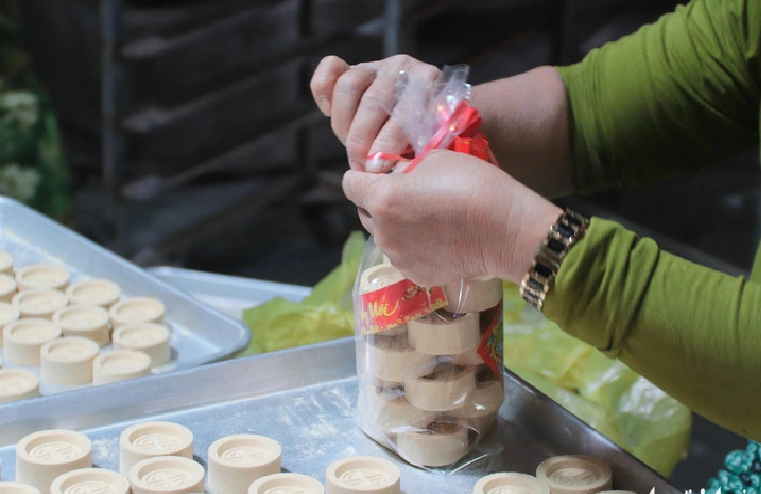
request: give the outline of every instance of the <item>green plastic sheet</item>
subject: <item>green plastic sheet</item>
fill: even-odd
[[[505,366],[664,476],[669,476],[678,462],[687,455],[691,425],[691,414],[688,408],[677,401],[619,361],[610,359],[590,346],[566,334],[534,309],[523,304],[520,310],[513,306],[505,317],[504,360]],[[505,307],[514,303],[518,294],[514,285],[505,283]]]
[[[252,331],[251,343],[239,356],[250,355],[280,350],[297,346],[316,343],[354,335],[354,319],[351,300],[351,292],[358,270],[365,243],[365,236],[360,232],[353,232],[349,237],[343,249],[341,264],[337,267],[315,286],[308,297],[302,303],[296,303],[277,297],[261,305],[244,310],[243,317],[244,321]]]

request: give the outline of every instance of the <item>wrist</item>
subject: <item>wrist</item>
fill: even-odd
[[[537,212],[532,214],[529,220],[524,222],[516,243],[514,258],[515,271],[511,277],[511,280],[518,285],[529,270],[533,264],[538,250],[542,243],[547,237],[548,233],[553,225],[564,211],[549,201],[542,201],[545,203]]]
[[[522,212],[522,217],[516,224],[520,226],[512,233],[513,245],[506,279],[519,285],[522,279],[532,266],[536,257],[539,248],[547,237],[549,231],[563,212],[563,210],[544,198],[536,195],[536,200],[532,202],[531,207]]]
[[[512,189],[511,194],[502,194],[492,216],[491,231],[498,233],[489,243],[490,247],[484,250],[489,254],[486,260],[486,273],[519,284],[524,276],[532,266],[538,250],[551,228],[563,212],[563,210],[525,186],[516,184],[510,177],[511,186],[500,186],[501,190]]]

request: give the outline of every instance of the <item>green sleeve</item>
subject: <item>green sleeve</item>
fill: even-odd
[[[684,171],[699,170],[723,157],[758,145],[761,74],[759,54],[761,39],[761,2],[754,0],[694,0],[630,36],[590,52],[580,64],[558,68],[567,88],[570,111],[571,145],[574,158],[574,184],[577,190],[586,191],[609,186],[632,185],[669,177]]]
[[[761,284],[730,276],[692,263],[662,250],[650,239],[640,238],[616,223],[594,218],[585,237],[568,252],[544,307],[545,314],[567,332],[626,364],[698,413],[746,437],[761,440],[761,356]]]
[[[717,158],[758,143],[761,23],[761,2],[756,0],[696,0],[631,36],[591,53],[581,64],[560,69],[569,92],[575,184],[579,190],[640,183],[703,167]],[[761,356],[761,280],[748,281],[693,264],[660,249],[652,240],[641,238],[617,224],[594,218],[585,237],[569,251],[545,304],[545,314],[567,332],[587,342],[612,357],[616,357],[697,412],[742,435],[761,441]]]

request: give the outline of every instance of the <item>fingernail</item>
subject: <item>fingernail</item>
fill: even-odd
[[[324,96],[319,99],[319,101],[318,106],[322,113],[327,116],[330,116],[331,104],[328,98]]]
[[[365,166],[365,171],[372,173],[378,173],[386,171],[391,165],[390,161],[374,159],[367,162]]]

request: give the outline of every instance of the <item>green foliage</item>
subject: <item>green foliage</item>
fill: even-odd
[[[69,171],[66,164],[55,118],[48,100],[32,70],[31,59],[21,46],[17,5],[14,0],[0,0],[0,194],[20,201],[59,220],[63,219],[70,209],[71,201],[71,188]]]

